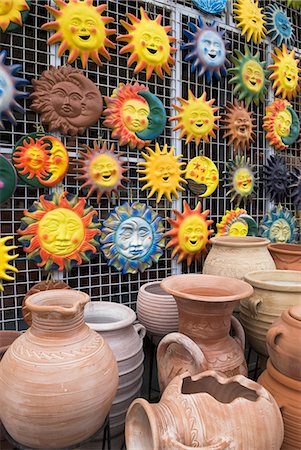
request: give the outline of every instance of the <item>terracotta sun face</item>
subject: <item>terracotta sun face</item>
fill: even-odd
[[[204,156],[197,156],[190,161],[187,165],[185,173],[185,178],[188,184],[189,189],[192,193],[201,197],[206,197],[211,195],[217,188],[219,181],[219,174],[218,170],[216,166],[212,160]]]
[[[223,128],[225,131],[223,138],[228,140],[228,145],[232,144],[235,152],[239,149],[243,150],[246,149],[249,151],[251,143],[255,142],[255,132],[254,134],[255,123],[254,125],[255,120],[252,116],[252,112],[250,112],[245,107],[243,102],[239,103],[235,98],[234,104],[227,102],[226,108],[226,112],[223,116],[223,120],[222,121],[224,125]]]
[[[47,10],[55,17],[55,21],[43,25],[42,28],[48,30],[55,30],[55,33],[48,40],[49,45],[61,42],[58,51],[60,57],[67,51],[69,51],[68,63],[72,63],[77,57],[81,58],[83,68],[85,68],[89,57],[97,64],[102,65],[99,54],[109,60],[111,59],[109,54],[105,47],[115,48],[115,45],[107,38],[117,31],[114,29],[107,29],[105,25],[115,20],[110,17],[104,17],[101,15],[107,6],[103,4],[96,7],[93,6],[93,0],[72,0],[67,3],[62,0],[55,0],[56,5],[60,8],[58,10],[46,5]]]
[[[157,192],[157,197],[156,202],[159,203],[163,195],[171,202],[173,193],[178,200],[179,196],[177,190],[185,191],[185,189],[179,183],[186,183],[184,179],[180,176],[186,171],[181,169],[181,166],[185,163],[177,161],[182,157],[182,155],[174,156],[174,147],[171,147],[169,151],[166,143],[161,151],[159,143],[155,143],[155,151],[148,147],[146,149],[149,154],[141,153],[145,160],[137,165],[145,167],[136,172],[143,174],[143,176],[139,180],[147,182],[142,188],[142,190],[149,188],[151,189],[148,198],[152,196]]]
[[[275,53],[271,54],[275,63],[271,65],[267,68],[274,70],[273,71],[269,78],[273,80],[273,84],[272,88],[276,90],[275,94],[276,96],[281,95],[283,99],[288,99],[290,100],[295,97],[300,89],[299,81],[301,76],[299,74],[301,70],[298,66],[300,60],[295,58],[295,52],[293,49],[290,53],[286,47],[283,43],[282,50],[275,48]]]
[[[180,134],[180,138],[186,136],[186,144],[194,140],[197,146],[202,139],[209,143],[209,136],[216,137],[214,130],[220,129],[214,122],[221,117],[213,115],[219,109],[211,107],[216,99],[212,99],[207,102],[206,99],[206,92],[203,93],[201,97],[196,98],[190,90],[189,91],[188,100],[178,97],[176,98],[181,102],[181,107],[174,104],[171,105],[177,110],[179,114],[173,117],[169,118],[169,121],[178,121],[178,124],[172,129],[175,131],[179,129],[181,130]]]
[[[10,264],[10,260],[11,261],[15,259],[20,255],[16,254],[9,254],[9,251],[14,250],[18,247],[13,245],[11,246],[6,245],[6,241],[13,240],[13,236],[5,236],[7,237],[0,238],[0,292],[4,290],[1,280],[12,281],[16,278],[7,274],[8,269],[9,270],[16,273],[19,272],[17,268]]]
[[[257,224],[253,218],[247,214],[246,210],[241,208],[237,208],[234,210],[226,211],[226,214],[222,218],[221,222],[216,224],[217,230],[216,236],[258,236],[258,228]]]
[[[133,14],[129,13],[126,14],[130,20],[131,24],[122,20],[120,21],[128,33],[127,35],[122,35],[117,37],[117,41],[124,41],[128,43],[120,50],[120,54],[131,53],[128,63],[129,68],[133,63],[137,63],[134,72],[137,73],[145,69],[147,80],[151,77],[153,71],[163,79],[163,70],[170,75],[171,71],[170,65],[174,65],[175,61],[172,55],[177,50],[169,45],[177,39],[167,34],[171,29],[171,26],[161,26],[162,15],[158,15],[154,20],[150,19],[142,7],[140,9],[141,19],[136,18]]]
[[[285,208],[280,204],[270,210],[263,218],[260,224],[259,233],[262,237],[268,238],[271,242],[284,243],[294,243],[298,242],[298,233],[297,220],[293,214],[286,208]]]
[[[252,38],[255,43],[260,43],[265,36],[267,31],[265,27],[266,22],[265,20],[265,16],[262,12],[263,8],[259,8],[258,1],[254,0],[237,0],[237,3],[234,3],[233,8],[238,25],[237,25],[242,31],[242,35],[246,34],[247,43]]]
[[[26,16],[26,14],[29,10],[29,1],[23,0],[2,0],[0,7],[0,28],[3,32],[7,31],[11,31],[16,28],[22,26],[23,20]]]
[[[226,195],[231,195],[231,202],[236,202],[237,207],[243,200],[245,205],[249,199],[250,201],[254,192],[256,181],[252,166],[250,164],[250,159],[243,156],[241,158],[238,154],[235,159],[236,160],[231,160],[226,164],[227,168],[224,172],[226,180],[224,187],[228,188]]]

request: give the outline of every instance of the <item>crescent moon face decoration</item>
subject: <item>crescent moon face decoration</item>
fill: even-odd
[[[298,242],[298,229],[297,220],[293,214],[286,208],[283,208],[281,204],[277,205],[279,206],[273,208],[265,215],[260,223],[259,231],[259,235],[268,239],[272,242],[283,243],[294,243]]]
[[[18,28],[21,27],[26,20],[29,12],[30,6],[30,0],[4,0],[0,5],[0,29],[4,32],[9,31],[7,32],[13,31]]]
[[[104,222],[101,236],[102,250],[105,256],[108,261],[108,265],[114,267],[123,274],[132,273],[143,272],[148,268],[152,266],[153,262],[157,263],[163,252],[162,248],[166,245],[163,236],[163,225],[162,218],[156,214],[154,210],[146,205],[136,202],[131,204],[127,203],[117,207],[113,211]]]
[[[191,72],[196,71],[198,76],[205,74],[207,81],[211,81],[213,75],[219,80],[220,80],[222,76],[226,76],[226,66],[231,65],[227,58],[226,41],[223,40],[224,31],[218,32],[214,21],[209,27],[202,19],[200,15],[198,18],[198,23],[199,27],[192,22],[188,22],[188,25],[192,31],[184,30],[184,35],[189,39],[189,43],[184,44],[180,47],[188,52],[184,59],[186,61],[192,61]]]
[[[143,140],[152,140],[159,136],[163,131],[165,127],[166,123],[166,111],[163,104],[157,96],[148,91],[142,91],[137,93],[146,100],[148,104],[150,112],[148,116],[148,126],[145,130],[136,133],[138,137]]]
[[[276,90],[275,94],[276,96],[281,95],[283,99],[287,99],[290,100],[295,97],[300,89],[299,81],[301,68],[298,67],[300,60],[295,58],[295,52],[293,49],[290,53],[284,43],[281,50],[275,47],[275,53],[272,53],[272,57],[275,63],[267,67],[273,71],[269,78],[273,80],[273,84],[272,88]]]
[[[274,4],[276,5],[268,5],[266,9],[267,25],[267,35],[275,42],[278,47],[284,44],[288,47],[292,47],[294,43],[294,28],[291,22],[284,9],[280,5]]]
[[[292,172],[290,173],[291,181],[289,187],[288,185],[289,193],[289,197],[291,198],[294,205],[297,210],[297,211],[301,211],[301,172],[299,168],[295,167],[294,167]]]
[[[193,4],[198,8],[206,13],[212,14],[216,15],[222,13],[225,9],[227,2],[227,0],[192,0]]]
[[[267,31],[265,27],[266,22],[265,20],[265,16],[262,12],[263,8],[259,8],[258,1],[254,0],[237,0],[237,2],[233,4],[233,11],[236,19],[238,23],[236,27],[241,28],[242,32],[242,36],[246,33],[246,39],[248,43],[252,38],[255,44],[260,43],[265,36]]]
[[[248,111],[248,108],[245,107],[243,102],[239,103],[235,98],[234,101],[234,105],[228,102],[225,108],[226,112],[223,116],[222,123],[225,125],[222,127],[225,131],[223,138],[228,140],[228,145],[232,144],[235,152],[239,149],[243,150],[247,149],[248,152],[250,148],[250,143],[255,142],[255,132],[254,134],[255,123],[254,125],[255,119],[251,117],[253,113]]]
[[[266,189],[271,201],[275,201],[277,203],[283,201],[288,194],[288,190],[290,174],[283,157],[276,154],[270,156],[267,160],[267,164],[263,168],[263,180],[265,183]]]
[[[14,168],[10,162],[2,155],[0,155],[0,204],[1,204],[8,200],[13,194],[15,190],[17,182],[17,177],[16,172]]]
[[[254,168],[250,164],[250,158],[245,159],[245,157],[243,156],[236,155],[235,160],[230,160],[226,165],[227,169],[223,172],[225,175],[225,181],[224,187],[228,189],[225,196],[231,195],[231,202],[235,202],[238,207],[242,200],[244,204],[251,200],[255,190],[256,184],[256,180],[254,172]]]
[[[10,240],[13,240],[13,236],[8,236],[0,238],[0,291],[1,293],[4,289],[1,280],[12,281],[16,278],[5,273],[9,270],[16,273],[18,272],[18,269],[10,264],[10,260],[11,261],[15,259],[20,255],[18,254],[9,254],[9,251],[17,249],[17,246],[11,245],[13,246],[8,246],[7,247],[6,242]]]
[[[221,222],[216,224],[217,232],[216,236],[258,236],[258,227],[256,221],[252,217],[248,215],[246,210],[241,208],[237,208],[234,210],[227,210],[225,215],[222,218]]]
[[[212,195],[217,188],[219,181],[219,174],[218,170],[216,166],[212,160],[206,157],[202,156],[198,156],[194,158],[187,164],[185,178],[188,184],[188,187],[192,193],[200,197],[206,197]]]

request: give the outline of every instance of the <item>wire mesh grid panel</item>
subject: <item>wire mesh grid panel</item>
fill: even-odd
[[[143,6],[149,18],[154,19],[161,13],[163,26],[172,26],[169,34],[176,37],[174,45],[177,49],[170,76],[166,74],[162,79],[153,72],[148,81],[144,70],[134,75],[132,66],[128,67],[128,54],[120,55],[119,51],[126,44],[116,41],[114,36],[109,37],[116,45],[116,49],[109,49],[111,61],[103,60],[103,65],[99,66],[89,59],[84,72],[99,88],[103,97],[110,96],[119,84],[136,81],[148,87],[163,103],[169,118],[177,114],[172,104],[180,105],[177,96],[187,100],[189,89],[198,98],[206,91],[207,99],[215,99],[214,106],[220,107],[217,116],[224,112],[225,102],[234,100],[233,87],[230,83],[231,75],[208,83],[204,76],[199,77],[191,69],[192,62],[183,60],[188,52],[180,46],[188,42],[182,31],[188,28],[188,21],[198,25],[198,17],[201,13],[190,1],[176,2],[107,1],[107,9],[104,14],[114,18],[114,23],[107,25],[117,29],[116,35],[124,34],[125,30],[121,23],[121,19],[128,21],[125,14],[130,13],[140,19],[140,7]],[[67,148],[70,160],[68,174],[56,191],[64,190],[82,196],[88,194],[77,178],[83,143],[92,148],[94,141],[101,145],[106,142],[110,145],[114,142],[115,150],[123,153],[124,166],[128,168],[126,175],[129,180],[120,191],[119,197],[113,194],[110,201],[103,195],[98,203],[96,195],[92,194],[86,201],[95,208],[101,223],[118,206],[126,202],[138,202],[147,204],[161,216],[166,230],[170,228],[166,218],[174,217],[173,208],[182,211],[184,198],[193,209],[200,200],[187,189],[179,193],[180,197],[170,202],[164,197],[156,204],[156,196],[148,197],[149,189],[142,190],[143,184],[137,171],[137,163],[144,161],[139,150],[119,145],[117,139],[112,139],[111,130],[104,126],[102,117],[95,125],[86,130],[82,136],[58,136]],[[90,295],[92,300],[113,301],[123,303],[134,309],[140,284],[153,280],[159,280],[173,273],[201,271],[203,261],[196,262],[187,267],[185,261],[181,266],[171,256],[171,250],[165,248],[160,260],[142,273],[123,275],[114,268],[109,266],[101,251],[92,257],[91,261],[71,270],[53,274],[57,278],[63,279],[73,288],[82,290]],[[24,296],[35,283],[46,279],[48,273],[27,259],[17,239],[17,233],[24,210],[28,209],[40,195],[50,193],[51,189],[34,188],[20,181],[12,198],[0,207],[0,236],[13,236],[19,256],[14,262],[19,271],[15,276],[15,281],[4,283],[6,289],[1,294],[0,319],[1,329],[21,329],[25,326],[22,320],[21,307]],[[47,11],[45,5],[57,6],[49,0],[48,2],[32,1],[29,15],[24,26],[12,32],[1,33],[1,50],[7,50],[7,64],[17,63],[22,64],[22,76],[30,81],[37,79],[51,65],[58,67],[66,64],[68,55],[58,56],[58,45],[47,45],[47,40],[52,33],[41,29],[42,24],[53,19]],[[234,207],[224,185],[224,173],[227,162],[235,157],[235,153],[224,137],[224,129],[216,130],[216,138],[210,137],[209,142],[196,146],[193,141],[185,145],[185,137],[179,139],[179,131],[173,131],[175,121],[168,121],[162,134],[156,141],[161,145],[174,146],[176,155],[183,155],[181,159],[185,164],[196,156],[202,154],[212,159],[219,169],[220,180],[217,190],[209,197],[201,199],[202,210],[210,209],[210,217],[215,223],[220,221],[226,210]],[[261,102],[258,106],[251,104],[256,126],[255,130],[256,138],[249,152],[241,153],[249,158],[256,172],[257,181],[256,192],[251,202],[247,204],[248,213],[259,222],[267,210],[269,204],[262,179],[262,166],[273,149],[267,144],[262,126],[265,106]],[[30,109],[31,99],[21,100],[26,114],[16,113],[17,122],[14,126],[5,121],[5,131],[0,132],[0,150],[9,160],[13,149],[19,138],[35,131],[40,124],[40,117]],[[243,52],[247,40],[236,27],[232,17],[232,6],[230,2],[225,14],[216,17],[218,30],[225,30],[228,52],[232,55],[235,48]],[[272,46],[268,39],[257,45],[248,43],[250,50],[253,54],[259,51],[261,61],[272,62],[270,54]],[[296,50],[301,49],[301,11],[287,10],[295,26]],[[286,154],[287,163],[291,167],[299,164],[300,144],[294,144]],[[300,116],[300,96],[291,103]],[[82,69],[81,61],[77,59],[72,65]],[[270,86],[266,102],[274,97]],[[212,22],[212,16],[205,16],[205,21]],[[293,209],[291,202],[287,200],[286,206]],[[30,84],[25,90],[33,92]],[[149,146],[154,149],[154,141]],[[272,2],[263,2],[265,6]]]

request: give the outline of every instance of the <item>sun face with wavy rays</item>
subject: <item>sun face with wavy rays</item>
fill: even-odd
[[[48,176],[49,164],[49,160],[50,154],[49,145],[42,139],[38,139],[34,140],[33,138],[29,136],[28,141],[24,139],[23,143],[17,147],[13,155],[14,165],[22,179],[26,178],[26,179],[30,180],[36,177],[40,184],[44,178]]]
[[[255,132],[254,134],[255,123],[254,125],[255,120],[252,116],[252,112],[248,111],[248,108],[245,107],[243,102],[239,103],[235,98],[234,100],[234,104],[227,102],[226,108],[226,112],[223,116],[223,128],[225,131],[223,138],[228,140],[228,145],[233,144],[234,152],[238,151],[239,148],[243,150],[246,148],[247,151],[249,151],[251,143],[255,142]]]
[[[254,167],[250,165],[250,158],[246,158],[243,156],[236,155],[235,159],[229,161],[226,165],[226,169],[223,173],[225,174],[225,182],[224,187],[228,189],[225,196],[231,195],[231,202],[236,202],[237,207],[243,200],[244,204],[245,204],[252,199],[254,192],[256,184],[256,180],[255,175],[253,171]]]
[[[22,26],[23,16],[22,18],[22,13],[29,11],[29,1],[23,0],[3,0],[0,4],[0,29],[4,32],[10,30],[11,26],[16,27]]]
[[[292,23],[285,10],[280,6],[276,4],[274,5],[272,4],[267,6],[266,10],[267,18],[267,25],[268,33],[267,33],[271,40],[275,42],[278,47],[283,43],[289,47],[293,46],[295,38],[295,31]]]
[[[274,243],[297,243],[299,237],[297,220],[293,213],[286,208],[280,204],[271,209],[263,218],[260,223],[259,231],[259,235],[268,239]]]
[[[72,63],[77,57],[81,58],[83,68],[85,68],[89,57],[98,65],[102,65],[99,54],[109,60],[112,59],[105,47],[115,48],[115,44],[107,38],[117,31],[114,29],[107,29],[105,25],[115,20],[110,17],[103,17],[102,13],[108,6],[103,4],[96,7],[93,6],[93,0],[72,0],[67,3],[63,0],[55,0],[56,5],[59,7],[59,11],[47,5],[46,8],[55,18],[55,22],[46,23],[42,25],[42,29],[51,30],[55,30],[55,33],[48,40],[49,45],[61,42],[58,52],[59,57],[63,55],[65,51],[69,51],[68,63]]]
[[[288,99],[290,100],[295,97],[300,89],[299,81],[301,78],[300,76],[301,68],[298,67],[300,60],[295,58],[295,52],[293,49],[290,53],[284,43],[281,50],[275,47],[275,53],[272,53],[272,57],[275,63],[267,67],[273,71],[269,78],[273,80],[273,84],[272,88],[276,90],[275,94],[276,96],[281,95],[283,99]]]
[[[216,223],[217,231],[216,237],[221,236],[258,236],[258,228],[257,224],[253,218],[247,214],[246,210],[241,208],[237,208],[234,210],[228,210],[222,218],[221,222]]]
[[[235,16],[235,18],[238,22],[237,26],[242,29],[242,35],[246,34],[246,39],[248,43],[252,37],[255,44],[260,42],[265,36],[267,31],[265,27],[266,22],[265,20],[265,16],[262,12],[263,8],[259,8],[258,1],[254,0],[237,0],[237,3],[233,3],[233,9]]]
[[[4,290],[1,280],[12,281],[15,279],[14,277],[9,275],[6,273],[8,270],[12,271],[16,273],[18,272],[18,269],[10,264],[10,260],[11,261],[15,259],[20,255],[16,254],[9,254],[9,251],[16,249],[18,247],[13,245],[11,246],[6,245],[6,242],[13,239],[13,236],[5,236],[7,237],[0,238],[0,292]]]

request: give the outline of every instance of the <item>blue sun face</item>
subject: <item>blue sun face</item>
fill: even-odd
[[[283,208],[280,203],[276,208],[276,206],[267,213],[263,218],[260,224],[259,231],[259,235],[263,237],[268,238],[271,242],[276,243],[294,243],[298,242],[298,238],[299,234],[298,231],[297,220],[293,214],[286,208]]]
[[[294,40],[294,29],[292,24],[284,9],[280,6],[276,5],[269,5],[266,9],[266,16],[267,22],[266,26],[268,31],[268,36],[274,41],[279,48],[283,44],[290,48],[293,46]]]
[[[227,1],[228,0],[192,0],[195,6],[201,10],[207,13],[212,14],[218,14],[222,13],[225,9]]]

